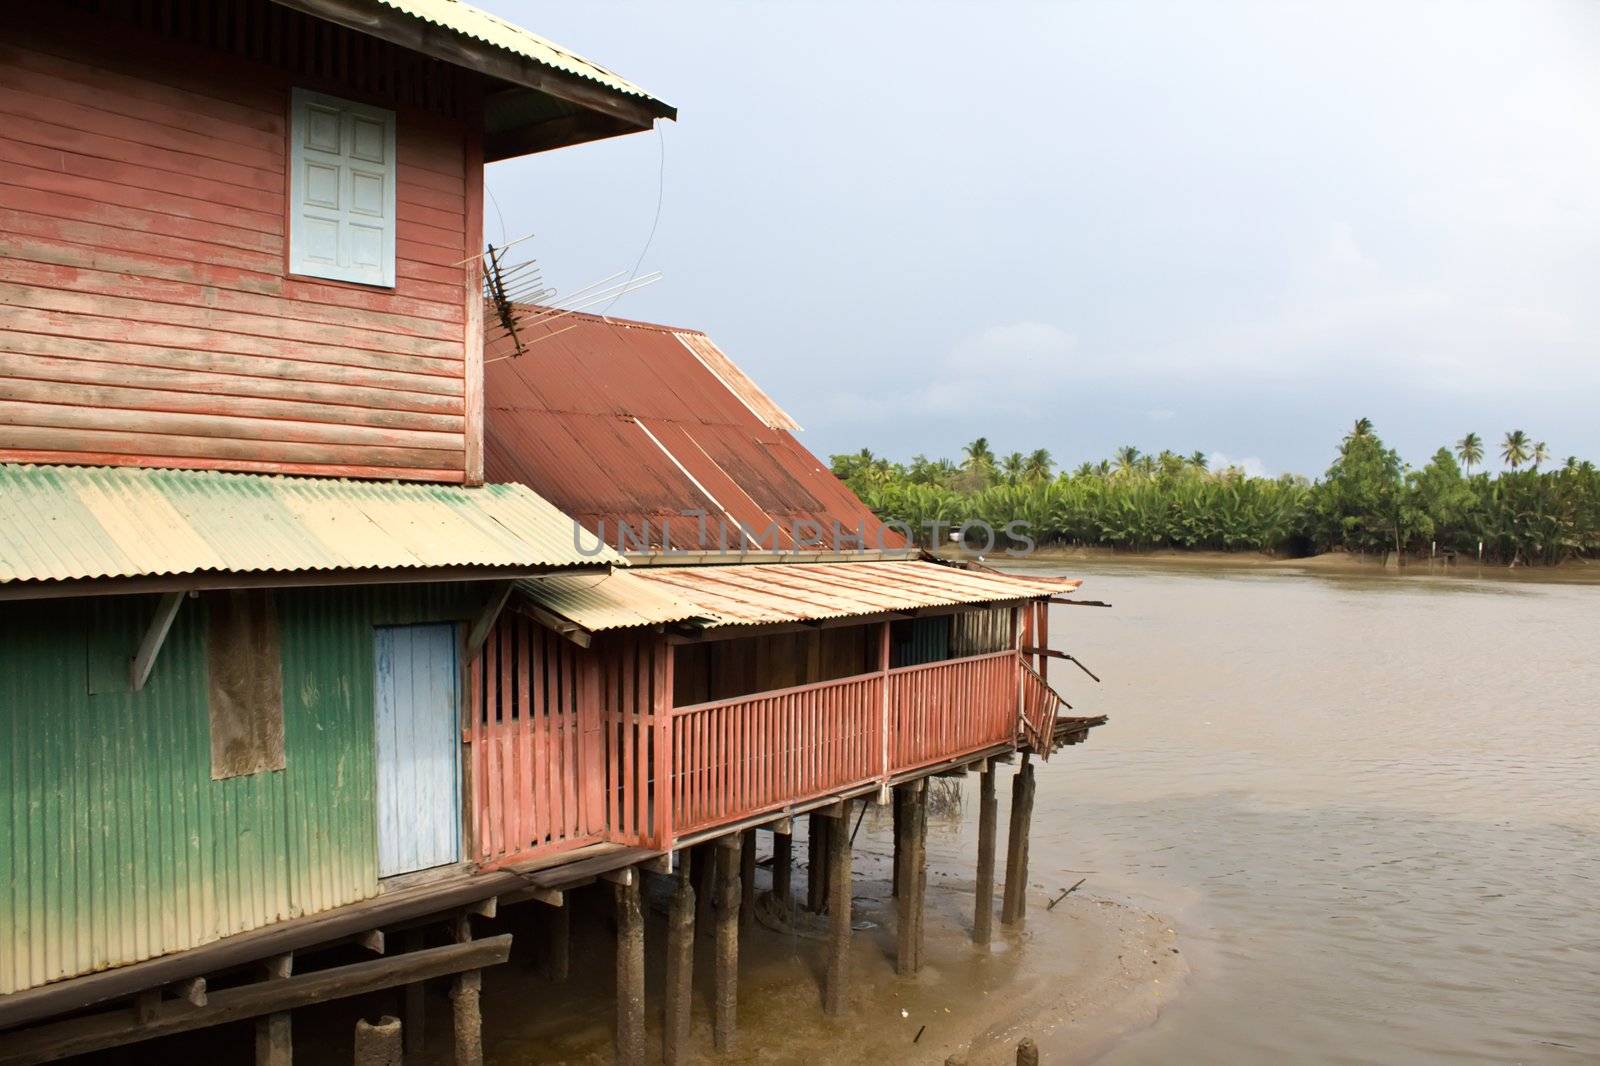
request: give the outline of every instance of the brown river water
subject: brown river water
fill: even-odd
[[[1050,674],[1081,712],[1112,715],[1087,744],[1062,751],[1039,775],[1030,880],[1044,887],[1087,879],[1083,890],[1142,906],[1173,920],[1191,971],[1183,991],[1153,1025],[1118,1042],[1100,1061],[1118,1066],[1186,1062],[1253,1063],[1600,1062],[1600,586],[1487,578],[1309,574],[1093,562],[1050,569],[1086,578],[1081,596],[1111,601],[1113,610],[1055,607],[1050,623],[1055,647],[1073,652],[1105,680],[1095,686],[1069,663],[1054,662]],[[965,843],[939,861],[971,864]]]

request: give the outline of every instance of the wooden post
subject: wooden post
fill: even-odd
[[[896,973],[904,975],[915,974],[920,968],[922,949],[922,932],[926,879],[926,827],[927,779],[897,786],[897,804],[901,811],[898,867],[900,891],[897,901],[897,928]]]
[[[286,1010],[259,1018],[256,1022],[256,1066],[292,1066],[293,1055],[291,1014]],[[292,955],[285,954],[268,961],[266,965],[266,980],[279,980],[289,977],[292,970]]]
[[[786,918],[792,914],[792,833],[774,833],[773,848],[772,878],[774,899]]]
[[[979,829],[973,940],[975,944],[986,947],[991,943],[995,879],[997,812],[997,801],[994,762],[986,761],[980,777]]]
[[[741,893],[740,920],[741,930],[747,933],[753,927],[755,897],[756,893],[755,876],[757,865],[757,845],[755,829],[747,829],[742,835],[740,874]]]
[[[1031,1038],[1025,1038],[1018,1043],[1016,1054],[1016,1066],[1039,1066],[1039,1054],[1037,1046]]]
[[[570,911],[567,901],[563,900],[563,906],[542,909],[549,911],[545,918],[546,934],[545,970],[547,978],[555,982],[566,982],[570,971]]]
[[[1019,923],[1025,918],[1028,857],[1028,839],[1030,830],[1034,787],[1033,767],[1028,755],[1024,754],[1021,766],[1014,776],[1003,906],[1001,919],[1004,924],[1010,925]]]
[[[740,888],[739,868],[741,845],[741,835],[731,834],[718,839],[715,851],[717,893],[715,916],[714,992],[713,1011],[713,1044],[718,1051],[726,1051],[732,1047],[737,1021],[737,995]]]
[[[390,1016],[384,1016],[376,1023],[370,1023],[364,1018],[356,1021],[353,1062],[355,1066],[403,1066],[402,1025],[400,1019]]]
[[[686,853],[681,856],[676,887],[669,907],[666,986],[663,1026],[663,1059],[666,1066],[672,1066],[686,1060],[691,1026],[694,940],[696,907],[696,897],[689,869],[689,859]]]
[[[420,1056],[424,1050],[426,1025],[426,982],[418,981],[406,985],[404,989],[403,1032],[404,1051],[409,1056]],[[425,946],[422,930],[413,930],[406,935],[406,952],[420,951]]]
[[[901,868],[904,860],[902,841],[903,833],[904,799],[905,793],[902,785],[894,788],[894,796],[892,806],[893,825],[892,840],[892,878],[891,893],[892,897],[899,898],[901,891]]]
[[[808,887],[807,907],[815,913],[823,913],[826,907],[825,897],[827,882],[826,874],[828,857],[826,840],[830,822],[822,815],[813,813],[808,818]]]
[[[828,839],[830,884],[829,917],[829,954],[823,998],[825,1014],[836,1017],[845,1013],[848,1003],[848,978],[852,914],[852,860],[848,813],[851,805],[846,803],[840,816],[832,822]]]
[[[716,847],[714,843],[697,845],[694,849],[692,870],[696,883],[697,913],[697,923],[704,928],[711,925],[715,899]]]
[[[454,1038],[454,1061],[457,1066],[482,1066],[483,1060],[481,1007],[480,1002],[481,970],[470,970],[458,974],[453,978],[450,996],[452,1007]],[[459,944],[469,942],[473,939],[470,916],[464,912],[457,916],[452,932],[452,939]]]
[[[617,1062],[626,1066],[643,1066],[647,1061],[645,1019],[644,931],[640,895],[640,877],[631,877],[624,883],[613,883],[617,934],[616,949],[616,989],[615,1056]]]

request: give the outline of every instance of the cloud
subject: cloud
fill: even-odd
[[[1219,471],[1232,467],[1237,467],[1247,475],[1253,477],[1269,477],[1265,465],[1261,459],[1253,456],[1236,459],[1230,457],[1220,452],[1213,452],[1208,455],[1208,468],[1213,471]]]

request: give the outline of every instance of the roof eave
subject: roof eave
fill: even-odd
[[[280,5],[522,88],[539,91],[582,109],[586,113],[604,115],[625,127],[606,134],[593,133],[563,142],[567,144],[651,128],[657,118],[676,119],[677,108],[652,97],[619,91],[590,78],[551,67],[531,59],[404,14],[371,0],[273,0]]]

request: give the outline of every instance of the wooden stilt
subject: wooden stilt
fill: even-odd
[[[616,991],[615,1060],[624,1066],[640,1066],[647,1062],[645,1019],[644,931],[640,895],[640,877],[632,877],[626,884],[613,883],[616,925]]]
[[[293,1053],[291,1014],[283,1010],[260,1018],[256,1022],[256,1066],[292,1066]],[[279,980],[289,977],[292,971],[292,955],[281,955],[267,963],[267,980]]]
[[[362,1018],[356,1023],[353,1060],[354,1066],[402,1066],[403,1059],[402,1036],[402,1024],[400,1019],[386,1015],[374,1024]]]
[[[719,838],[715,852],[717,895],[715,918],[714,992],[713,1011],[713,1044],[718,1051],[726,1051],[732,1047],[737,1024],[737,995],[740,888],[739,869],[741,842],[739,834]]]
[[[829,954],[823,997],[825,1014],[837,1017],[845,1013],[848,1003],[848,977],[852,913],[852,861],[850,834],[847,817],[843,815],[832,822],[829,837]],[[847,814],[851,805],[847,803],[843,809]]]
[[[566,982],[570,971],[570,908],[564,900],[562,906],[542,908],[548,912],[545,917],[546,947],[544,962],[546,978],[555,982]]]
[[[1039,1054],[1037,1046],[1031,1038],[1025,1038],[1019,1042],[1016,1052],[1016,1066],[1039,1066]]]
[[[787,917],[792,911],[792,835],[788,833],[775,833],[773,843],[772,879],[773,885],[773,896],[779,907]]]
[[[808,820],[808,852],[807,907],[814,913],[822,913],[825,909],[827,851],[826,838],[830,821],[820,814],[811,814]]]
[[[426,983],[419,981],[404,986],[403,1035],[404,1051],[409,1056],[420,1056],[424,1050],[426,1027]],[[406,952],[420,951],[425,944],[421,930],[414,930],[406,934]]]
[[[1034,785],[1033,766],[1025,753],[1021,766],[1013,777],[1013,790],[1008,842],[1007,861],[1001,921],[1008,925],[1016,924],[1025,919],[1028,854],[1028,837],[1030,832]]]
[[[892,806],[893,822],[893,835],[892,878],[891,895],[896,898],[900,897],[903,856],[903,815],[905,791],[903,787],[895,787]]]
[[[992,763],[986,763],[980,777],[979,829],[973,937],[974,944],[986,947],[991,943],[995,879],[997,812],[995,770]]]
[[[754,907],[756,890],[755,877],[757,862],[756,829],[747,829],[742,835],[740,871],[741,896],[740,915],[740,929],[746,933],[752,928],[754,917]]]
[[[901,889],[897,902],[897,929],[896,972],[903,975],[916,974],[921,964],[923,915],[926,885],[926,779],[897,787],[897,804],[901,812],[898,871]]]
[[[688,1045],[691,1028],[693,961],[696,906],[696,898],[688,867],[689,860],[686,855],[681,857],[676,886],[669,909],[667,935],[667,966],[663,1029],[663,1060],[669,1066],[685,1061],[689,1052]]]
[[[697,904],[697,923],[702,929],[711,925],[714,904],[715,900],[716,844],[703,844],[694,848],[692,871],[695,881]]]
[[[452,979],[451,998],[454,1035],[454,1061],[457,1066],[482,1066],[483,1060],[481,1002],[481,970],[470,970],[458,974]],[[455,921],[452,938],[458,943],[470,942],[473,938],[470,917],[463,912]]]

